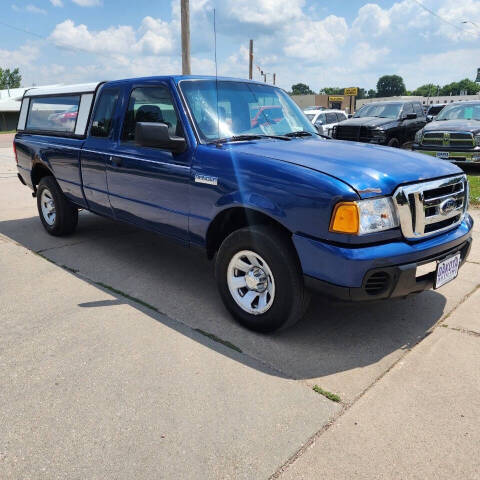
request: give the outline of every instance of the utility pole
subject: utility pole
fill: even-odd
[[[182,74],[187,75],[191,75],[190,56],[190,29],[189,0],[181,0],[181,32],[182,54]]]
[[[253,78],[253,39],[250,39],[249,46],[249,79],[252,80]]]
[[[276,85],[276,73],[273,73],[273,85]]]

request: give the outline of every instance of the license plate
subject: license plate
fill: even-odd
[[[448,159],[449,157],[449,152],[436,152],[436,157],[439,158],[444,159]]]
[[[460,263],[460,253],[457,254],[444,260],[439,262],[437,266],[436,275],[435,288],[439,288],[457,277]]]

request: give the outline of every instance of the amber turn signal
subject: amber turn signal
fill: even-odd
[[[335,206],[331,221],[329,230],[332,232],[338,233],[357,234],[359,229],[359,216],[358,207],[355,202],[341,202]]]

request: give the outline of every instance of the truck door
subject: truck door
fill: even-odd
[[[109,216],[113,215],[108,196],[107,180],[106,175],[106,167],[113,150],[114,144],[112,139],[114,132],[115,116],[120,92],[120,88],[107,88],[100,91],[98,99],[96,103],[89,135],[81,152],[81,167],[83,187],[86,200],[90,209],[98,213]]]
[[[191,147],[179,155],[159,148],[138,146],[135,142],[135,127],[137,122],[162,122],[167,124],[171,133],[178,136],[184,136],[183,127],[177,113],[177,107],[167,84],[163,83],[150,84],[144,85],[137,85],[128,92],[126,105],[124,111],[123,124],[107,167],[107,179],[110,203],[116,218],[137,224],[141,227],[164,233],[183,241],[187,241],[189,203],[188,196],[192,154]]]
[[[405,115],[416,113],[413,108],[413,105],[410,103],[406,103],[403,107],[402,113],[403,119],[402,123],[402,127],[404,138],[401,140],[404,142],[413,140],[417,129],[416,127],[418,123],[418,119],[407,119]]]

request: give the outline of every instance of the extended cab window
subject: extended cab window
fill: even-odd
[[[169,90],[166,86],[159,86],[155,87],[143,87],[134,89],[131,94],[127,111],[125,116],[122,134],[122,141],[135,141],[135,127],[137,122],[141,122],[164,123],[168,125],[169,132],[171,136],[183,136],[180,123],[177,116]]]
[[[111,132],[113,124],[113,117],[119,94],[119,92],[116,88],[115,90],[106,90],[102,91],[94,116],[90,133],[93,137],[108,137]]]
[[[414,113],[413,106],[412,104],[408,103],[404,105],[402,111],[403,116],[408,115],[406,114]]]
[[[414,103],[414,107],[415,113],[416,113],[418,118],[424,117],[424,113],[423,109],[421,105],[416,103],[415,105]]]
[[[74,133],[76,123],[78,114],[80,99],[79,95],[72,96],[59,96],[37,97],[31,98],[27,119],[26,129],[30,130],[50,132]]]

